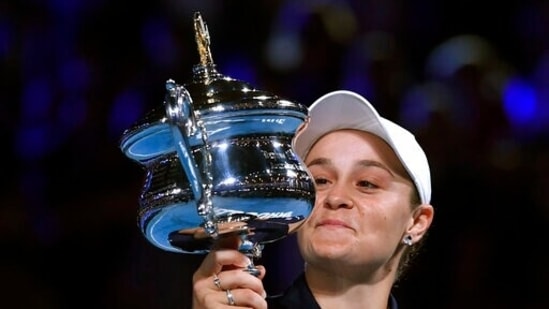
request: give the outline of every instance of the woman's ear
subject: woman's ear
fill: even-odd
[[[407,234],[412,236],[414,242],[418,241],[423,237],[430,227],[434,217],[434,209],[432,205],[428,204],[423,204],[416,207],[413,211],[412,224],[407,230]]]

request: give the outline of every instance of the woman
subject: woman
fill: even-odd
[[[409,131],[380,116],[371,104],[358,94],[348,91],[334,91],[323,96],[310,106],[310,121],[304,130],[298,132],[293,142],[294,150],[304,161],[313,176],[316,186],[316,200],[313,212],[297,232],[299,250],[306,263],[303,272],[282,295],[268,297],[261,281],[265,274],[264,267],[259,266],[261,273],[256,277],[242,270],[250,261],[228,243],[208,254],[193,277],[193,308],[221,308],[228,306],[259,308],[341,308],[395,309],[399,306],[391,293],[392,288],[426,235],[434,217],[434,208],[430,205],[431,189],[429,164],[423,150]]]

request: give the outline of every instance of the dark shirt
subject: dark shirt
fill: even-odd
[[[321,308],[316,301],[309,288],[305,279],[304,272],[298,276],[291,286],[286,289],[282,294],[267,297],[268,309],[293,309],[297,308],[302,309],[319,309]],[[396,300],[391,293],[389,300],[389,309],[398,309],[398,305]]]

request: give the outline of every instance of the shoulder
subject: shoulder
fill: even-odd
[[[320,307],[317,303],[312,294],[305,280],[304,274],[300,274],[294,281],[282,294],[267,297],[268,308],[271,309],[301,308],[320,309]]]
[[[392,309],[398,309],[398,304],[396,299],[392,293],[391,293],[389,297],[389,308]]]
[[[293,309],[297,308],[310,309],[321,309],[310,290],[305,279],[304,274],[300,274],[296,279],[282,294],[267,296],[268,309]],[[394,295],[390,293],[388,302],[390,309],[398,309],[398,303]]]

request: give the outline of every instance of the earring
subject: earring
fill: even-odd
[[[402,243],[408,246],[412,246],[413,242],[412,244],[412,237],[411,235],[407,235],[403,238],[402,242],[404,242]]]

